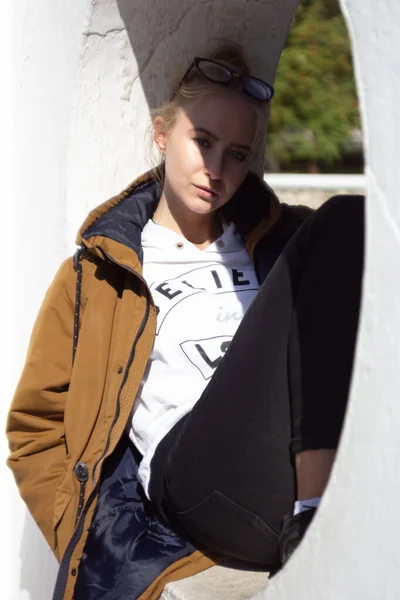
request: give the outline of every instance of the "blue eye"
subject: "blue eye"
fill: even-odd
[[[241,152],[236,150],[232,150],[230,154],[231,154],[232,157],[241,162],[243,162],[245,159],[246,161],[247,156]]]
[[[193,138],[196,143],[202,148],[209,148],[210,146],[209,141],[205,138]]]

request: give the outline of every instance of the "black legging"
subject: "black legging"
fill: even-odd
[[[151,464],[150,497],[171,520],[176,519],[196,541],[225,554],[248,561],[262,563],[274,563],[277,538],[283,513],[291,510],[297,492],[293,456],[303,450],[337,448],[347,402],[358,322],[363,264],[364,202],[360,196],[338,196],[326,203],[304,224],[288,244],[261,288],[239,327],[225,356],[193,410],[176,425],[159,445]]]

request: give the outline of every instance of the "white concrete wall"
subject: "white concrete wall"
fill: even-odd
[[[5,415],[24,360],[30,331],[45,290],[67,251],[66,220],[67,152],[70,130],[73,88],[81,46],[81,33],[84,28],[89,0],[74,2],[39,0],[32,2],[13,2],[13,80],[5,80],[2,72],[2,94],[11,89],[14,93],[13,115],[8,113],[9,124],[13,120],[12,132],[8,138],[1,134],[0,138],[3,146],[2,167],[13,151],[13,173],[8,168],[4,174],[11,177],[9,195],[3,190],[1,217],[6,240],[2,240],[1,302],[10,304],[8,312],[2,310],[4,330],[2,334],[2,377],[1,430],[4,431]],[[56,570],[56,562],[18,496],[11,474],[4,466],[7,451],[3,435],[1,441],[1,510],[6,498],[11,510],[2,513],[2,524],[12,525],[10,542],[1,544],[1,583],[0,596],[10,600],[44,600],[51,597]],[[3,21],[4,31],[9,30],[12,15]],[[6,219],[3,212],[5,204],[10,214]],[[9,56],[11,43],[4,53]]]
[[[339,454],[326,496],[305,540],[286,568],[271,582],[267,591],[257,596],[257,600],[398,600],[400,596],[400,555],[398,542],[400,533],[399,503],[400,487],[400,206],[399,198],[400,180],[399,162],[400,150],[399,126],[400,118],[400,41],[398,34],[400,23],[400,3],[396,0],[375,1],[341,0],[351,33],[366,144],[367,214],[367,258],[361,326],[349,409]]]
[[[316,209],[334,195],[341,194],[365,194],[365,175],[331,174],[307,174],[265,173],[263,178],[274,190],[278,196],[281,202],[294,205],[304,205]]]
[[[11,120],[13,104],[13,73],[11,57],[9,52],[12,42],[11,28],[6,28],[0,37],[0,70],[3,79],[8,85],[3,87],[0,97],[0,113],[1,201],[3,223],[11,223],[12,215],[12,162],[10,148],[13,133]],[[3,515],[2,522],[2,534],[7,543],[1,545],[0,556],[2,567],[7,575],[2,580],[1,592],[7,600],[12,598],[13,588],[13,583],[9,574],[12,569],[12,562],[11,557],[18,554],[18,545],[15,541],[13,524],[11,517],[15,495],[9,474],[6,470],[4,463],[7,452],[7,445],[5,437],[0,435],[0,490],[6,493],[1,495],[0,507]],[[2,398],[0,404],[0,426],[2,430],[10,398],[12,393],[13,383],[7,375],[12,367],[9,357],[10,351],[5,344],[11,342],[13,338],[11,315],[13,300],[11,291],[8,295],[1,294],[0,307],[1,313],[8,316],[3,321],[3,337],[6,343],[0,345],[0,360],[2,376]],[[3,290],[3,282],[12,282],[12,268],[11,259],[2,262],[1,275],[1,290]],[[10,248],[13,237],[11,228],[3,227],[3,236],[2,242],[3,248]],[[2,15],[5,22],[11,23],[11,0],[7,0],[3,6]]]
[[[180,62],[184,65],[194,54],[202,52],[210,39],[219,36],[234,38],[250,48],[251,54],[264,57],[264,64],[256,65],[258,74],[273,80],[282,45],[297,0],[286,0],[285,11],[278,0],[177,0],[82,0],[71,2],[59,0],[21,0],[13,5],[15,99],[13,132],[1,137],[6,157],[14,150],[14,168],[6,228],[7,244],[3,250],[10,261],[5,264],[7,298],[6,327],[3,331],[2,347],[8,358],[2,380],[3,399],[0,417],[3,426],[11,396],[21,370],[32,325],[44,293],[61,260],[73,251],[76,231],[87,211],[121,189],[147,166],[145,140],[149,110],[165,100],[173,66]],[[7,450],[4,438],[0,446],[3,505],[8,504],[9,544],[2,544],[2,598],[7,588],[11,600],[44,600],[50,597],[56,571],[56,563],[18,496],[10,473],[3,467]]]
[[[272,82],[290,21],[298,0],[286,0],[284,8],[279,0],[156,0],[150,2],[140,0],[97,0],[89,14],[87,26],[83,32],[83,46],[75,83],[68,161],[67,215],[69,244],[73,243],[76,230],[90,208],[126,185],[141,172],[150,166],[149,139],[146,135],[149,123],[149,110],[162,104],[169,95],[172,80],[176,77],[177,67],[182,69],[195,56],[207,51],[211,40],[226,38],[241,42],[249,51],[250,58],[254,58],[254,72]]]
[[[129,182],[144,166],[143,134],[147,126],[148,109],[164,99],[170,65],[201,51],[212,36],[231,36],[247,44],[252,52],[267,60],[258,73],[273,79],[286,28],[298,0],[152,0],[81,0],[75,3],[58,0],[22,0],[14,5],[14,70],[15,82],[14,165],[12,203],[6,203],[6,217],[2,291],[7,290],[2,344],[8,359],[2,380],[3,399],[0,417],[2,421],[23,362],[30,330],[44,291],[62,258],[73,249],[74,234],[87,210]],[[367,123],[367,173],[369,193],[368,262],[364,310],[352,399],[341,451],[328,494],[308,538],[290,566],[271,585],[269,595],[281,598],[375,599],[400,597],[395,568],[398,555],[396,536],[392,534],[399,522],[395,504],[400,490],[396,467],[399,461],[399,382],[400,308],[398,297],[400,205],[394,192],[400,176],[395,159],[400,150],[396,127],[399,121],[398,89],[399,43],[395,37],[400,19],[398,0],[384,0],[380,2],[347,0],[344,4],[350,12],[353,35],[357,41],[356,55],[364,119]],[[2,595],[11,599],[43,600],[50,597],[56,565],[15,491],[11,476],[2,468],[6,451],[3,439],[1,475],[2,505],[9,508],[5,519],[10,541],[2,546]],[[12,138],[8,129],[1,137],[7,159]],[[7,188],[3,187],[4,197],[8,200]]]

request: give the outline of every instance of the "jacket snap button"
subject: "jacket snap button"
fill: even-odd
[[[120,366],[118,369],[118,374],[121,374],[123,372],[123,368]]]
[[[76,576],[77,571],[74,567],[71,571],[71,575],[74,576]]]
[[[87,481],[89,473],[86,463],[82,462],[78,462],[75,467],[74,470],[75,475],[77,479],[81,482],[83,482]]]

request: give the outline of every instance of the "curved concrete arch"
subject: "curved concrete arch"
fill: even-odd
[[[400,203],[398,197],[400,186],[400,173],[398,168],[400,107],[398,96],[400,85],[399,41],[400,5],[393,0],[377,3],[372,0],[340,0],[351,36],[366,148],[367,208],[367,244],[361,320],[349,407],[338,455],[328,487],[319,511],[304,541],[285,569],[272,580],[267,590],[253,600],[295,600],[394,600],[400,598],[400,588],[398,539],[400,531],[398,500],[400,489],[398,470],[400,459],[400,280]]]
[[[21,1],[14,10],[15,45],[14,210],[12,226],[5,232],[13,249],[11,270],[14,316],[3,344],[13,348],[13,367],[6,375],[6,389],[14,387],[20,371],[32,323],[44,292],[61,259],[72,251],[75,231],[87,211],[120,188],[146,167],[143,145],[150,109],[164,100],[173,64],[202,51],[215,36],[233,37],[264,61],[260,73],[272,81],[291,18],[299,0],[155,0],[149,4],[138,0],[83,0],[71,4],[37,0],[34,5]],[[400,368],[400,311],[398,274],[400,270],[400,204],[397,199],[400,177],[396,159],[400,154],[399,139],[396,135],[400,106],[397,100],[399,85],[399,43],[396,37],[400,19],[398,0],[365,1],[341,0],[352,35],[367,150],[368,212],[368,244],[363,309],[352,395],[338,459],[320,512],[299,551],[261,597],[280,598],[389,600],[400,597],[400,580],[396,571],[398,522],[397,499],[400,489],[397,474],[400,452]],[[12,599],[42,600],[50,596],[57,566],[16,493],[8,472],[3,487],[13,506],[13,556],[7,555],[2,569],[13,591]]]

